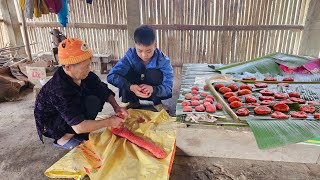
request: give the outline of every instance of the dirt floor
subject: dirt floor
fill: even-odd
[[[37,135],[35,125],[33,113],[34,103],[34,97],[31,89],[22,92],[22,96],[21,101],[0,103],[0,175],[2,180],[15,180],[26,179],[39,180],[48,179],[43,173],[48,168],[68,152],[68,151],[57,148],[52,146],[52,140],[45,138],[45,144],[41,143]],[[223,179],[221,180],[236,179],[242,180],[249,179],[292,179],[313,180],[320,179],[320,165],[312,164],[287,163],[283,162],[272,162],[248,160],[220,158],[192,157],[177,156],[176,155],[170,179],[174,180],[199,179],[205,180],[208,179]],[[108,113],[109,106],[106,105],[104,114]],[[176,83],[175,90],[177,96],[177,88],[179,87]]]

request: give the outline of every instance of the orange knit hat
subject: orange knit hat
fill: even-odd
[[[73,38],[67,38],[60,43],[58,49],[58,53],[59,63],[62,65],[72,64],[76,64],[84,61],[92,57],[93,56],[93,52],[92,51],[81,39]]]

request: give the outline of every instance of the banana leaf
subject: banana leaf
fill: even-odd
[[[239,117],[241,121],[246,121],[249,125],[253,132],[257,143],[259,148],[262,149],[274,148],[289,144],[297,143],[305,141],[311,138],[319,137],[320,132],[319,130],[320,126],[320,122],[318,120],[314,119],[312,114],[308,114],[308,117],[305,119],[300,119],[289,117],[289,120],[280,120],[271,118],[269,114],[268,116],[257,115],[253,113],[253,107],[249,108],[251,115],[243,117]],[[290,84],[290,87],[286,87],[278,86],[274,84],[269,84],[268,89],[275,92],[277,91],[286,93],[292,91],[300,92],[301,96],[305,99],[312,100],[318,100],[319,98],[318,89],[320,88],[319,83],[311,85],[299,84]],[[300,104],[298,103],[289,104],[290,112],[297,111],[299,110]],[[254,86],[253,90],[254,94],[257,90]],[[243,97],[239,97],[244,101]]]
[[[282,70],[279,66],[279,64],[282,64],[288,67],[297,67],[302,65],[308,62],[310,60],[307,58],[293,55],[278,53],[276,54],[272,54],[254,59],[238,63],[236,63],[224,66],[220,68],[215,68],[215,69],[223,74],[234,73],[238,73],[249,72],[253,73],[257,72],[264,73],[279,74],[283,74]]]
[[[257,144],[260,149],[267,149],[279,147],[286,145],[291,144],[302,142],[314,138],[320,137],[320,121],[294,120],[263,120],[251,119],[247,121],[255,137]]]
[[[276,63],[284,65],[290,68],[295,68],[303,65],[309,62],[310,59],[306,57],[293,55],[279,53],[279,54],[274,55],[273,57]]]
[[[315,138],[308,140],[304,142],[303,143],[303,144],[314,145],[320,146],[320,138]]]

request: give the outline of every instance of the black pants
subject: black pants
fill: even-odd
[[[101,112],[104,103],[101,103],[101,100],[96,96],[91,95],[82,98],[82,104],[84,105],[82,108],[84,112],[86,120],[95,120],[95,119],[100,111]],[[72,127],[67,124],[66,125],[66,133],[72,134],[76,134],[77,137],[81,139],[88,140],[88,137],[89,133],[78,134],[74,131]]]
[[[132,70],[131,69],[125,77],[131,84],[135,84],[139,85],[142,84],[146,84],[152,86],[157,86],[162,84],[163,80],[163,74],[160,70],[156,69],[146,69],[145,74],[141,74],[137,73]],[[127,102],[135,103],[139,102],[139,99],[152,101],[156,105],[161,103],[161,100],[170,98],[171,97],[160,98],[154,95],[152,95],[148,98],[143,98],[136,96],[134,92],[125,90],[126,89],[119,89],[119,94],[121,98],[122,95],[122,102],[128,103]]]

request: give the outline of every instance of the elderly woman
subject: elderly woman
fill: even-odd
[[[38,134],[43,143],[43,135],[54,139],[54,145],[66,149],[71,149],[78,145],[84,140],[88,140],[88,133],[106,127],[120,127],[123,121],[122,117],[129,115],[126,109],[119,106],[115,100],[114,93],[110,90],[106,84],[102,82],[97,75],[90,71],[90,65],[93,54],[86,44],[82,40],[74,38],[67,38],[59,44],[58,51],[59,62],[62,66],[58,68],[54,75],[42,88],[36,100],[34,113]],[[114,116],[101,120],[94,120],[103,107],[106,101],[109,102],[118,116]]]

